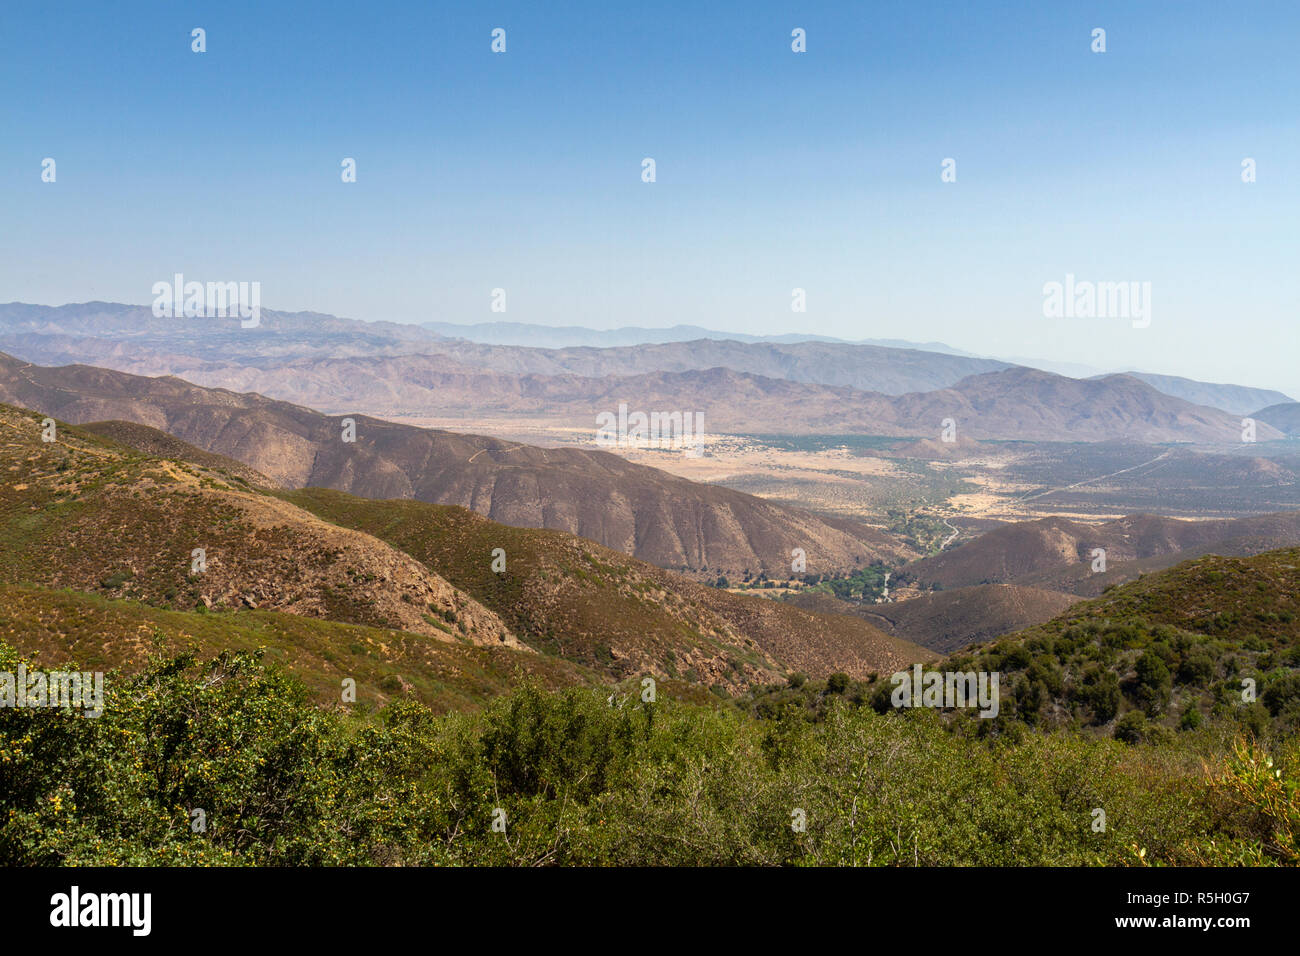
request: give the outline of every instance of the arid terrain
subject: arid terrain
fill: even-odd
[[[1078,596],[1206,552],[1244,556],[1300,542],[1292,515],[1300,506],[1300,443],[1288,436],[1291,403],[1279,392],[1139,373],[1082,378],[903,344],[702,340],[541,348],[512,343],[475,342],[416,327],[268,311],[258,330],[162,322],[138,307],[91,303],[58,309],[0,306],[0,341],[20,354],[0,360],[0,399],[82,425],[120,419],[108,435],[162,455],[172,439],[286,490],[319,487],[370,497],[462,506],[504,525],[565,531],[733,594],[835,609],[924,646],[947,651],[1046,619]],[[676,414],[697,429],[690,434],[603,434],[599,416],[626,422],[628,410]],[[1039,520],[1069,528],[1070,545],[1052,544],[1064,563],[1038,562],[1016,534]],[[1111,528],[1152,524],[1163,530],[1151,542],[1115,536]],[[1098,573],[1090,565],[1092,546],[1107,548],[1109,567]],[[1240,409],[1261,406],[1247,441]],[[96,366],[52,363],[94,356]],[[964,561],[969,573],[934,572]]]
[[[924,934],[1107,949],[1159,926],[1257,950],[1249,930],[1286,939],[1294,891],[1272,875],[1300,872],[1300,365],[1296,361],[1300,4],[1278,0],[1164,3],[500,3],[70,2],[5,6],[0,197],[0,863],[4,945],[23,956],[78,939],[328,950],[364,947],[411,915],[536,935],[554,922],[561,883],[586,939],[605,939],[667,884],[729,925],[733,908],[687,884],[720,876],[821,937],[838,914],[818,887],[843,867],[872,926],[977,884],[983,911]]]
[[[239,668],[260,668],[257,688],[286,674],[297,706],[368,723],[398,734],[407,714],[488,714],[483,747],[520,748],[548,734],[566,745],[610,715],[645,714],[645,729],[615,731],[622,740],[652,733],[661,712],[763,728],[743,766],[787,766],[799,728],[875,719],[890,709],[890,675],[939,666],[1003,675],[995,726],[948,720],[947,740],[1068,728],[1079,746],[1164,746],[1201,726],[1285,734],[1295,720],[1296,558],[1300,544],[1300,456],[1286,395],[1133,373],[1077,380],[1041,370],[889,345],[733,343],[540,349],[441,340],[426,330],[274,314],[263,342],[151,322],[133,308],[95,304],[50,311],[0,307],[16,355],[0,355],[0,622],[0,651],[36,662],[75,658],[153,687],[182,678],[200,654],[224,685]],[[599,431],[599,415],[624,427],[624,405],[699,423],[689,436]],[[857,389],[850,370],[859,358],[894,368],[896,395]],[[1173,863],[1223,859],[1188,835],[1161,851]],[[1264,685],[1266,702],[1238,711],[1229,703],[1240,672]],[[1192,402],[1267,403],[1245,441],[1241,413]],[[538,708],[573,706],[557,730],[538,726]],[[713,356],[749,370],[692,367]],[[628,374],[591,377],[592,361]]]

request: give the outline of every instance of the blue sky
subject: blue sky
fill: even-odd
[[[464,3],[135,2],[10,4],[0,28],[0,301],[149,301],[151,285],[179,271],[196,280],[261,281],[263,306],[378,320],[664,326],[684,322],[737,331],[939,340],[973,352],[1125,367],[1278,388],[1300,397],[1300,66],[1300,4],[1276,3]],[[1151,282],[1153,322],[1044,318],[1042,286],[1069,273],[1086,280]],[[488,311],[494,287],[507,289],[507,314]],[[342,158],[357,159],[358,183],[340,182]],[[808,313],[790,312],[793,287],[807,289]],[[191,28],[207,30],[207,53],[190,52]],[[492,28],[507,29],[507,53],[490,52]],[[808,53],[790,52],[792,28],[806,29]],[[56,158],[58,182],[40,182],[42,158]],[[1092,28],[1107,30],[1107,53],[1090,52]],[[1258,182],[1241,183],[1242,158],[1257,160]],[[657,183],[640,182],[644,156],[657,160]],[[944,157],[957,160],[957,183],[939,181]]]

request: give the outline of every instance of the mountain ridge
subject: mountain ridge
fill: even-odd
[[[440,327],[460,335],[478,328],[482,339],[494,329],[517,340],[528,330],[539,335],[551,328],[501,322],[470,325],[430,322],[417,324],[345,319],[323,313],[264,310],[259,329],[242,330],[237,320],[155,318],[149,307],[91,301],[52,307],[19,303],[0,304],[0,349],[43,364],[89,363],[138,374],[176,374],[188,377],[198,369],[273,368],[302,359],[437,354],[460,366],[520,374],[632,375],[722,366],[753,374],[896,395],[947,387],[976,372],[1028,366],[1077,377],[1093,374],[1058,363],[981,357],[935,342],[917,343],[896,339],[845,340],[797,333],[771,337],[726,333],[695,326],[677,326],[667,330],[629,328],[630,338],[665,339],[635,344],[541,348],[450,338],[433,330]],[[1136,371],[1135,375],[1169,395],[1239,414],[1287,398],[1281,392]],[[560,331],[606,336],[621,330],[603,332],[571,326]]]
[[[87,366],[43,367],[0,355],[0,401],[35,409],[76,424],[117,418],[158,429],[210,452],[236,459],[287,487],[317,485],[376,498],[408,498],[467,507],[505,524],[568,531],[666,567],[718,575],[788,566],[792,548],[804,548],[810,567],[844,571],[875,559],[904,560],[916,552],[880,531],[860,522],[819,516],[718,486],[697,484],[598,450],[541,448],[480,436],[418,428],[355,415],[356,441],[346,442],[341,419],[261,396],[199,387],[174,377],[148,378]]]

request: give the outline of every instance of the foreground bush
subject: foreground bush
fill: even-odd
[[[551,694],[526,685],[478,714],[437,717],[415,703],[399,702],[372,718],[321,710],[292,680],[248,655],[226,655],[201,663],[188,658],[157,659],[135,677],[109,677],[105,715],[98,718],[46,710],[0,709],[0,863],[8,865],[166,864],[379,865],[457,864],[938,865],[1296,863],[1300,813],[1300,758],[1293,741],[1266,750],[1208,726],[1167,739],[1129,744],[1079,732],[1035,732],[984,739],[953,731],[934,711],[884,714],[835,700],[815,722],[788,708],[762,720],[727,705],[650,704],[586,689]],[[0,671],[16,668],[15,653],[0,645]]]

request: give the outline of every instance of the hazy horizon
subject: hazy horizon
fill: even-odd
[[[343,320],[376,323],[388,322],[419,327],[428,323],[464,326],[468,328],[498,325],[533,326],[552,329],[572,328],[595,333],[610,333],[634,329],[649,331],[668,331],[678,327],[690,327],[718,335],[738,335],[766,339],[833,338],[839,344],[871,344],[878,340],[891,339],[907,343],[898,347],[925,351],[929,346],[940,346],[976,358],[992,359],[1039,368],[1069,377],[1085,377],[1130,372],[1184,378],[1209,384],[1232,385],[1280,392],[1295,401],[1300,389],[1291,390],[1282,386],[1252,381],[1231,381],[1227,379],[1201,378],[1179,372],[1152,368],[1122,367],[1098,368],[1081,363],[1038,356],[996,354],[962,349],[948,342],[912,340],[901,334],[874,336],[852,339],[826,336],[818,332],[802,332],[794,330],[761,333],[724,329],[687,323],[653,326],[635,325],[592,326],[573,323],[531,323],[503,317],[461,322],[429,319],[417,320],[360,318],[322,310],[289,310],[265,306],[262,310],[287,314],[320,314]],[[110,302],[106,300],[88,300],[83,302],[47,303],[13,301],[2,305],[31,305],[52,308],[91,304],[95,302],[149,309],[149,303]],[[554,348],[559,346],[538,344],[537,348]]]

